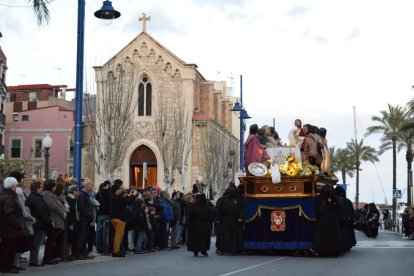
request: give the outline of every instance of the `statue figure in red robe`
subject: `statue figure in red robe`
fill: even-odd
[[[258,131],[259,129],[257,124],[254,124],[250,126],[249,135],[244,145],[244,164],[246,173],[248,173],[248,165],[255,162],[262,162],[271,158],[269,156],[266,152],[263,145],[261,144],[257,136]]]

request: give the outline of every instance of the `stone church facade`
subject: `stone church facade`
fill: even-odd
[[[221,173],[227,178],[214,181],[221,182],[231,179],[234,169],[238,167],[238,156],[234,154],[238,147],[239,120],[233,113],[231,109],[237,99],[228,95],[226,83],[206,80],[197,69],[197,65],[184,62],[147,33],[145,24],[148,17],[144,16],[142,32],[107,62],[103,66],[94,67],[97,83],[97,102],[102,96],[102,86],[100,82],[105,72],[121,70],[132,72],[137,84],[132,99],[136,107],[133,120],[134,129],[129,138],[122,165],[117,171],[115,175],[123,180],[126,186],[139,188],[151,185],[157,185],[164,189],[169,185],[176,190],[188,192],[197,180],[206,185],[211,181],[211,173],[206,172],[207,167],[203,165],[204,156],[214,154],[206,151],[206,147],[199,146],[203,143],[212,143],[216,141],[206,141],[214,136],[206,137],[204,129],[209,129],[215,132],[215,137],[220,137],[220,143],[226,142],[226,147],[221,149],[222,155],[214,158],[223,159],[223,164],[218,167],[225,167]],[[177,104],[176,98],[180,98],[187,117],[186,122],[191,129],[191,136],[184,146],[186,152],[184,160],[180,159],[180,164],[175,164],[172,175],[174,179],[173,183],[166,181],[168,169],[164,162],[165,158],[159,144],[159,130],[157,133],[157,116],[162,111],[166,116],[167,120],[172,120],[175,112],[171,107]],[[168,103],[160,110],[159,103],[161,98]],[[96,181],[103,180],[101,176],[95,175]],[[143,172],[146,166],[146,180],[143,179]],[[230,151],[232,158],[229,162],[227,156]],[[214,190],[223,190],[218,188],[216,182]]]

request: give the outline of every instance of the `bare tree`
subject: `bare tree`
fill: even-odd
[[[91,147],[88,151],[89,160],[94,163],[97,172],[102,180],[113,180],[117,169],[121,167],[125,156],[126,150],[132,141],[132,134],[135,129],[134,118],[138,102],[134,101],[134,94],[137,89],[138,82],[137,77],[138,71],[127,59],[122,66],[119,63],[114,71],[114,66],[110,65],[104,68],[96,67],[97,86],[98,92],[94,101],[85,102],[87,112],[85,118],[86,123],[90,125],[93,131]],[[96,110],[93,112],[94,104]],[[93,97],[88,98],[93,100]]]
[[[208,192],[215,192],[220,195],[228,185],[229,180],[234,176],[235,172],[234,159],[233,161],[237,146],[237,141],[229,132],[213,121],[198,123],[200,130],[200,155],[199,162],[201,169],[202,167],[201,173],[206,180],[207,184]],[[209,196],[212,198],[213,194]]]
[[[182,171],[188,167],[188,157],[191,150],[191,139],[192,135],[190,114],[186,109],[185,101],[182,95],[177,92],[172,92],[168,94],[161,92],[158,95],[155,119],[155,141],[158,145],[164,166],[164,181],[169,191],[172,188],[176,179],[177,174],[181,173],[185,175],[186,171]]]

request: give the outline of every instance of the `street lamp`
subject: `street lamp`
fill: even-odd
[[[49,149],[51,148],[53,141],[51,137],[50,136],[49,132],[47,132],[45,137],[42,140],[42,145],[44,149],[45,165],[45,178],[46,180],[49,179],[49,158],[50,154],[49,153]]]
[[[79,186],[81,183],[82,143],[82,130],[83,124],[82,124],[83,92],[83,80],[84,40],[85,18],[85,0],[78,0],[78,14],[77,37],[77,55],[76,78],[76,87],[75,110],[75,120],[74,143],[74,176],[78,181]],[[106,20],[110,20],[118,18],[121,14],[112,7],[112,1],[104,1],[102,8],[93,14],[98,18]]]
[[[244,166],[243,161],[244,155],[243,157],[244,149],[244,120],[249,119],[251,118],[243,107],[242,94],[242,75],[240,75],[240,102],[236,102],[231,110],[231,111],[235,112],[236,116],[239,116],[240,122],[240,163],[239,161],[240,167],[240,171],[243,172]]]

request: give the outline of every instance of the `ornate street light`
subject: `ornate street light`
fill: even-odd
[[[243,162],[244,154],[244,135],[245,127],[244,120],[249,119],[251,118],[243,107],[242,94],[242,75],[240,75],[240,102],[236,102],[231,110],[231,111],[235,112],[236,116],[238,116],[240,120],[240,163],[239,161],[240,167],[240,171],[243,172],[244,166]]]
[[[109,20],[115,19],[120,17],[121,14],[112,7],[112,2],[110,1],[105,1],[104,0],[103,5],[100,10],[99,10],[94,13],[95,17],[102,19]]]
[[[84,40],[85,18],[85,0],[78,0],[78,15],[77,38],[77,55],[76,78],[76,87],[75,110],[75,120],[74,143],[74,176],[78,181],[79,186],[81,183],[82,147],[82,129],[83,125],[82,121],[83,95],[83,85],[84,63],[83,65],[84,57]],[[112,1],[104,1],[102,8],[93,14],[98,18],[106,20],[110,20],[118,18],[121,14],[112,7]]]
[[[45,165],[45,178],[46,180],[49,179],[49,158],[50,154],[49,153],[49,149],[51,148],[53,141],[51,137],[50,136],[49,132],[47,132],[45,137],[42,140],[42,145],[44,149]]]

